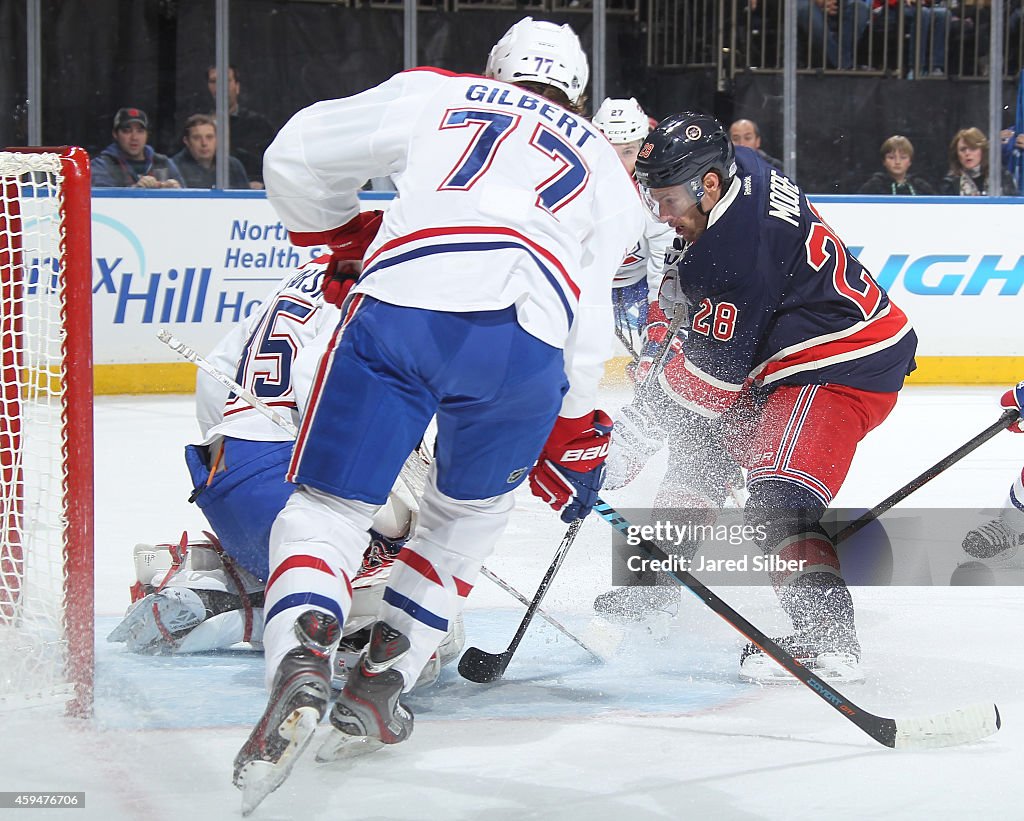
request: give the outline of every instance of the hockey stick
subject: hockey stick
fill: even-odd
[[[634,404],[651,385],[665,366],[665,360],[678,333],[683,323],[688,317],[688,312],[683,304],[679,304],[668,326],[665,337],[652,361],[651,366],[634,392]]]
[[[898,720],[878,716],[863,710],[825,681],[815,675],[685,569],[683,564],[679,569],[663,571],[700,598],[706,605],[823,700],[876,741],[890,748],[919,749],[943,747],[978,741],[996,732],[1001,727],[1001,717],[995,704],[978,704],[923,718]],[[593,510],[612,526],[635,540],[639,535],[636,529],[609,505],[599,499]],[[662,567],[669,567],[672,560],[656,543],[640,537],[639,545],[650,558],[666,563]]]
[[[634,365],[638,363],[640,359],[639,355],[633,349],[630,340],[627,339],[624,334],[617,325],[615,329],[615,334],[624,347],[631,358],[632,362]]]
[[[195,350],[162,328],[157,334],[158,338],[172,350],[191,362],[248,403],[254,409],[269,419],[293,437],[297,436],[298,430],[291,420],[278,413],[264,403],[256,396],[219,370]]]
[[[525,634],[578,532],[582,523],[582,519],[576,519],[571,523],[516,632],[509,646],[505,651],[495,654],[484,651],[476,647],[468,647],[459,662],[458,671],[466,679],[479,683],[493,682],[501,678],[511,659]]]
[[[1005,429],[1020,418],[1020,411],[1016,409],[1005,410],[997,421],[958,448],[871,509],[837,532],[832,538],[833,544],[838,544],[851,536],[970,453]]]
[[[265,416],[293,437],[297,436],[297,429],[291,421],[275,411],[253,394],[221,371],[192,348],[165,330],[160,330],[157,335],[159,339],[184,358],[191,362],[247,402],[252,408]],[[422,495],[430,457],[423,448],[417,448],[405,462],[400,475],[418,498]],[[571,633],[559,622],[538,607],[537,614],[579,645],[598,660],[607,660]],[[480,571],[493,582],[528,607],[530,603],[525,597],[483,566]]]
[[[634,365],[639,362],[640,357],[634,346],[632,326],[630,319],[625,307],[625,302],[621,293],[622,289],[617,288],[613,289],[615,295],[614,310],[614,333],[629,354]],[[623,329],[624,325],[629,331],[628,339]]]
[[[538,607],[536,613],[561,633],[581,647],[597,660],[602,661],[607,660],[600,653],[590,647],[581,639],[577,637],[554,618],[545,612],[542,608]],[[481,573],[496,585],[512,596],[525,606],[529,607],[531,603],[525,596],[507,582],[485,567],[481,567]]]

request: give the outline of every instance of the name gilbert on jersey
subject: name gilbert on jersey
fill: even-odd
[[[473,102],[480,102],[524,110],[537,111],[539,115],[550,122],[578,147],[582,147],[591,137],[595,137],[596,133],[587,127],[582,119],[574,116],[559,106],[546,102],[536,95],[504,85],[491,85],[479,83],[469,86],[466,92],[466,98]]]

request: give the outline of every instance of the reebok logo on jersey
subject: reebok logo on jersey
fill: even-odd
[[[528,469],[526,466],[515,470],[510,473],[506,481],[509,484],[513,484],[521,480],[523,476],[527,473]]]

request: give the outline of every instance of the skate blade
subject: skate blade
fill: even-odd
[[[279,725],[278,732],[281,737],[288,740],[288,744],[277,763],[260,760],[250,761],[240,769],[236,784],[242,791],[242,799],[241,808],[243,817],[250,815],[268,795],[277,789],[287,778],[296,762],[312,739],[320,719],[318,712],[311,706],[297,708]]]
[[[357,758],[372,753],[384,746],[380,740],[369,736],[353,736],[332,727],[329,735],[316,753],[316,760],[321,763],[326,763]]]
[[[738,677],[741,682],[773,686],[778,685],[785,686],[798,684],[802,682],[770,658],[764,657],[756,659],[752,657],[740,669]],[[861,667],[835,666],[818,664],[814,659],[798,659],[802,665],[816,676],[830,684],[856,684],[865,682],[865,675]]]

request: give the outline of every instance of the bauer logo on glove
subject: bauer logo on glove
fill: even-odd
[[[529,477],[531,492],[561,514],[562,521],[568,522],[586,517],[596,503],[605,473],[604,462],[608,455],[612,420],[604,411],[596,410],[591,414],[578,418],[559,417]]]
[[[593,446],[584,450],[579,448],[566,450],[558,460],[560,463],[589,461],[606,458],[609,451],[609,445],[606,441],[604,444]]]

